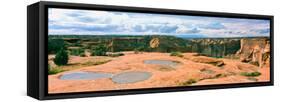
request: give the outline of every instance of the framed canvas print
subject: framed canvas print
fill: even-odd
[[[42,1],[28,6],[28,83],[27,91],[29,96],[39,99],[71,98],[97,96],[118,95],[147,93],[181,91],[229,88],[273,85],[273,16],[265,15],[227,13],[165,9],[131,7],[103,5],[85,4],[50,2]]]

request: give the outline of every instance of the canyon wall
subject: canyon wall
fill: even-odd
[[[256,65],[260,67],[268,67],[270,63],[270,42],[269,38],[254,38],[250,39],[249,38],[245,39],[241,39],[241,43],[240,46],[241,46],[240,50],[237,51],[236,55],[239,56],[241,61],[244,62],[250,63]]]
[[[218,39],[212,38],[214,39],[195,39],[189,40],[189,42],[191,46],[191,52],[194,52],[206,55],[207,56],[220,58],[222,57],[234,55],[240,48],[240,39],[230,38],[216,38]]]
[[[59,43],[64,41],[65,46],[70,50],[74,48],[91,50],[99,45],[106,45],[108,52],[132,51],[158,52],[169,53],[174,52],[178,52],[187,53],[192,52],[211,57],[219,58],[240,59],[242,62],[249,63],[256,65],[260,67],[269,66],[270,52],[270,41],[268,37],[243,38],[205,38],[187,39],[178,37],[170,36],[159,36],[156,35],[152,36],[78,36],[81,38],[72,38],[72,36],[58,36],[60,37],[54,36],[48,39],[55,43],[48,43],[49,52],[56,52],[55,48],[59,49],[61,44]],[[55,47],[50,47],[51,44]]]

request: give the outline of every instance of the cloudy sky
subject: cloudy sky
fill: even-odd
[[[172,15],[158,14],[136,13],[118,12],[104,11],[82,10],[64,9],[60,9],[50,8],[48,14],[49,12],[49,22],[48,20],[49,34],[52,35],[74,34],[83,35],[95,35],[116,34],[139,35],[150,35],[154,34],[173,35],[184,35],[206,37],[241,37],[264,36],[269,36],[269,26],[270,28],[269,20],[240,19],[234,18],[203,17],[201,16],[188,16]]]

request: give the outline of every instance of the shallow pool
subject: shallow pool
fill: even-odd
[[[153,64],[167,66],[174,68],[179,64],[179,62],[168,60],[145,60],[144,63],[147,64]]]
[[[92,72],[75,72],[71,73],[64,74],[59,78],[62,80],[93,80],[103,78],[111,78],[112,76],[112,74],[108,73]]]
[[[130,72],[126,72],[114,75],[112,78],[112,81],[119,84],[133,83],[143,81],[149,79],[152,75],[151,73],[147,72],[136,71],[132,71]]]

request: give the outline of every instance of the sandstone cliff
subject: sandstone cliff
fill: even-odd
[[[216,38],[212,39],[196,39],[190,40],[191,45],[191,52],[194,52],[206,55],[212,57],[217,57],[219,58],[232,55],[236,53],[240,48],[240,39],[238,38]]]
[[[270,54],[270,42],[268,38],[254,38],[250,39],[248,38],[246,39],[242,39],[240,40],[241,44],[240,46],[240,50],[237,51],[236,55],[240,57],[240,60],[243,62],[247,62],[256,65],[260,67],[267,67],[269,66]]]
[[[155,48],[159,46],[159,38],[155,38],[151,39],[150,43],[150,47],[153,48]]]

